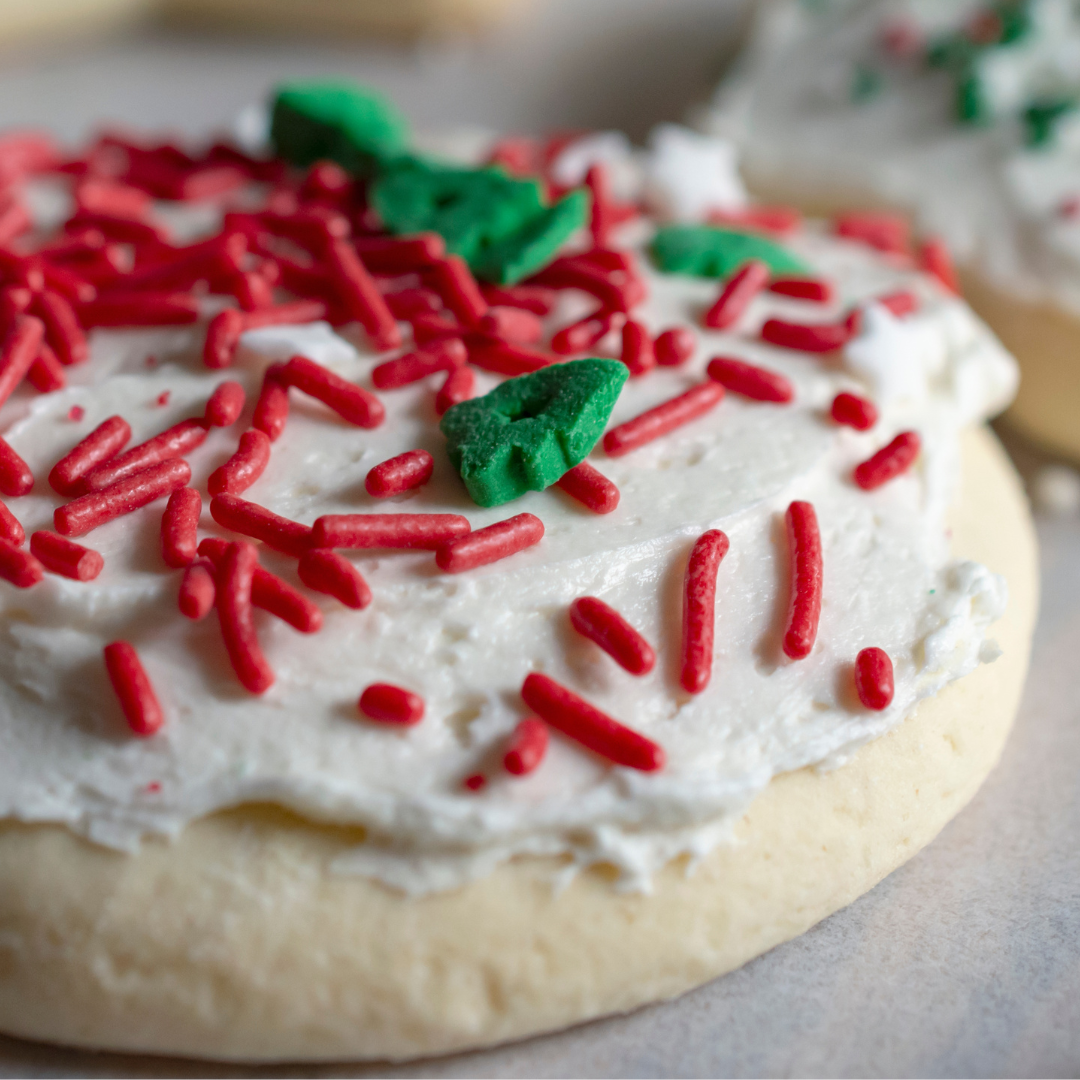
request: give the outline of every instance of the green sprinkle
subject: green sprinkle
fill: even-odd
[[[271,138],[278,154],[294,165],[305,167],[319,160],[332,159],[354,174],[370,175],[384,163],[404,153],[408,143],[408,128],[404,117],[380,95],[363,87],[344,82],[314,81],[288,84],[278,89],[272,107]]]
[[[432,230],[443,235],[449,251],[464,258],[478,278],[503,285],[518,282],[545,267],[572,233],[587,223],[590,204],[587,190],[573,191],[554,206],[547,206],[538,180],[511,178],[500,167],[462,168],[411,156],[397,161],[382,174],[370,189],[371,202],[387,229],[397,234]]]
[[[975,67],[973,67],[957,82],[956,108],[959,119],[966,123],[979,124],[987,122],[990,118],[990,110],[985,95],[983,83]]]
[[[1046,100],[1034,103],[1025,110],[1023,115],[1026,144],[1032,147],[1042,147],[1051,143],[1055,135],[1058,122],[1064,117],[1077,109],[1077,102],[1073,99],[1058,99],[1056,100]]]
[[[704,225],[674,225],[660,228],[653,241],[651,251],[657,266],[665,272],[712,278],[726,278],[749,260],[756,259],[764,261],[776,275],[806,275],[811,273],[810,267],[786,248],[759,235]]]
[[[880,95],[884,88],[884,81],[881,74],[877,69],[865,64],[860,64],[855,67],[850,88],[850,96],[852,101],[858,103],[864,103]]]
[[[624,364],[612,359],[585,359],[553,365],[506,381],[485,396],[457,404],[447,411],[440,423],[451,462],[458,471],[472,499],[482,507],[502,505],[532,490],[544,490],[585,458],[600,437],[629,372]]]

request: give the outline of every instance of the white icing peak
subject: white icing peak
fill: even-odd
[[[458,576],[439,574],[430,552],[353,554],[375,595],[370,608],[355,613],[320,595],[325,628],[308,637],[261,613],[257,630],[278,681],[262,698],[243,693],[223,656],[215,617],[193,625],[176,612],[177,572],[165,571],[156,546],[161,503],[97,529],[83,540],[106,557],[103,574],[87,584],[50,576],[31,591],[0,585],[0,816],[64,824],[98,842],[131,850],[146,833],[172,834],[212,810],[268,799],[320,820],[364,825],[370,837],[339,865],[414,892],[451,887],[517,853],[565,854],[571,867],[608,859],[636,886],[676,853],[702,854],[721,839],[774,774],[808,765],[836,763],[902,721],[918,701],[994,654],[984,635],[1005,604],[1004,583],[981,566],[949,560],[943,517],[956,485],[958,429],[1003,407],[1016,384],[1013,362],[963,304],[905,265],[808,228],[789,240],[792,249],[838,289],[828,308],[765,294],[754,301],[737,334],[702,331],[690,362],[629,381],[611,419],[618,423],[698,382],[717,352],[769,366],[793,381],[797,400],[787,407],[754,403],[731,394],[709,415],[622,458],[590,458],[622,491],[618,510],[598,518],[554,488],[488,511],[472,506],[446,458],[433,410],[434,380],[381,394],[388,419],[374,431],[351,428],[317,403],[298,397],[266,472],[244,496],[305,524],[326,513],[385,510],[464,513],[474,528],[528,510],[546,523],[543,543],[504,562]],[[201,409],[223,376],[244,383],[249,407],[237,428],[217,431],[190,458],[197,487],[236,447],[267,364],[300,353],[365,386],[379,358],[320,324],[248,332],[234,369],[211,373],[200,362],[201,330],[95,332],[90,363],[71,373],[82,385],[9,405],[20,417],[4,434],[39,476],[106,416],[122,414],[140,440]],[[668,766],[654,775],[611,767],[557,734],[540,769],[521,779],[499,767],[508,736],[525,713],[517,692],[529,671],[543,671],[664,747]],[[786,662],[779,649],[788,566],[778,521],[795,498],[812,501],[821,524],[825,565],[824,605],[817,645],[804,661]],[[732,545],[718,573],[715,671],[706,692],[691,698],[677,687],[682,573],[692,541],[712,526],[724,529]],[[872,304],[843,364],[765,345],[755,335],[765,317],[825,320],[902,287],[918,295],[920,311],[899,321]],[[144,740],[129,736],[107,684],[100,650],[118,637],[135,643],[167,712],[163,733]],[[636,679],[568,627],[567,607],[586,594],[615,606],[658,649],[658,664]],[[652,226],[627,229],[651,295],[635,314],[652,332],[697,322],[718,284],[653,272],[641,251]],[[364,493],[364,476],[378,462],[419,446],[437,459],[433,481],[409,497],[378,504]],[[920,431],[925,449],[916,468],[871,494],[849,481],[853,466],[910,427]],[[374,681],[394,682],[424,695],[425,720],[399,731],[362,719],[355,705],[361,690]],[[896,668],[896,700],[881,714],[859,708],[847,678],[856,654],[868,644],[886,649]],[[877,395],[883,418],[866,434],[832,425],[827,407],[841,388]],[[9,503],[28,531],[49,527],[57,499],[40,479],[34,493]],[[263,564],[295,582],[295,564],[264,550]],[[579,316],[581,300],[563,296],[553,326]],[[461,781],[481,770],[491,781],[481,792],[466,791]],[[205,533],[221,532],[204,511]]]
[[[975,52],[965,64],[949,71],[926,62],[927,47],[986,19],[993,6],[979,0],[850,0],[810,5],[793,0],[774,0],[764,5],[754,35],[732,78],[721,87],[704,127],[732,138],[739,146],[751,185],[793,191],[795,177],[804,198],[895,206],[913,213],[921,230],[943,236],[958,258],[1002,289],[1029,300],[1051,299],[1080,313],[1080,111],[1068,108],[1049,124],[1046,142],[1031,144],[1032,123],[1024,117],[1030,106],[1080,101],[1080,9],[1068,0],[1032,0],[1019,6],[1028,20],[1026,32],[1010,42]],[[960,122],[957,101],[965,77],[979,103],[981,123]]]

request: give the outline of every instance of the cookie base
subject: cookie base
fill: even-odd
[[[557,896],[550,885],[551,861],[525,858],[506,864],[486,879],[451,893],[410,900],[371,881],[328,874],[330,860],[358,840],[358,830],[321,827],[264,806],[213,815],[189,827],[175,844],[148,843],[137,857],[92,846],[59,826],[0,825],[0,1029],[10,1034],[79,1046],[247,1061],[406,1058],[505,1042],[678,995],[796,936],[863,893],[925,846],[972,797],[1001,754],[1022,689],[1036,607],[1036,547],[1026,503],[1013,469],[989,430],[978,429],[965,436],[964,488],[952,521],[956,554],[984,562],[1010,581],[1009,611],[993,629],[1005,655],[929,700],[895,731],[861,749],[845,767],[823,775],[809,769],[775,778],[738,827],[738,843],[715,849],[690,876],[679,862],[658,874],[651,895],[619,894],[601,868],[583,874]]]

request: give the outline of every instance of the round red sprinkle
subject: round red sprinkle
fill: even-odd
[[[474,791],[480,790],[486,786],[487,782],[487,778],[481,773],[471,775],[464,780],[463,785],[467,790]]]
[[[696,347],[696,340],[693,331],[686,327],[675,327],[664,331],[657,337],[654,343],[654,352],[657,364],[663,366],[677,366],[683,363],[693,355]]]
[[[82,420],[85,415],[85,410],[82,406],[74,405],[69,409],[68,416],[69,420],[77,422]]]
[[[885,710],[891,703],[894,696],[894,676],[892,662],[886,652],[876,647],[870,647],[862,650],[857,656],[855,666],[855,684],[860,701],[866,708],[877,711]]]
[[[841,392],[833,400],[830,412],[832,419],[837,423],[862,431],[870,429],[878,421],[878,411],[872,402],[864,398],[849,392]]]
[[[359,701],[359,710],[371,719],[386,723],[405,725],[414,725],[420,722],[424,716],[425,704],[423,698],[416,694],[403,688],[388,683],[376,683],[368,686],[361,695]]]

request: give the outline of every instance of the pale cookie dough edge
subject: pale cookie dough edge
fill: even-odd
[[[652,895],[617,894],[604,872],[588,872],[554,896],[547,862],[523,858],[456,892],[411,901],[363,879],[328,875],[329,860],[357,838],[348,830],[319,827],[264,807],[214,815],[189,827],[175,845],[148,844],[137,858],[94,847],[60,827],[0,826],[0,1029],[11,1034],[79,1046],[239,1060],[317,1060],[415,1057],[513,1040],[678,995],[800,934],[859,896],[926,845],[974,794],[1001,754],[1022,690],[1037,600],[1037,555],[1030,518],[1018,479],[993,435],[981,428],[965,437],[964,490],[953,520],[955,551],[1006,575],[1010,588],[1009,612],[991,630],[1005,654],[923,704],[915,716],[829,774],[806,770],[774,779],[739,827],[739,844],[714,850],[689,877],[678,864],[658,875]]]

